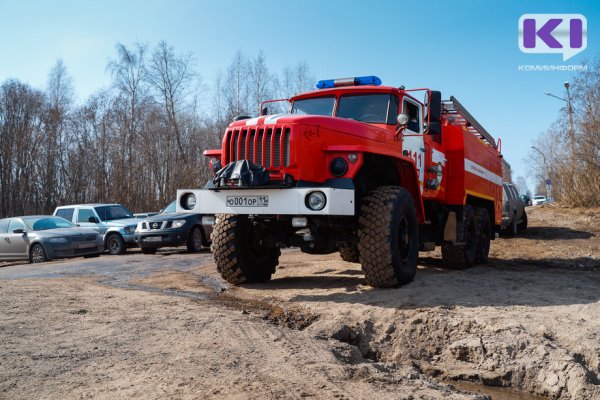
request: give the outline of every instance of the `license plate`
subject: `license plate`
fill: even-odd
[[[96,247],[97,246],[96,243],[83,243],[78,245],[79,249],[83,249]]]
[[[226,203],[227,207],[268,207],[269,203],[269,196],[263,196],[226,196]]]
[[[143,239],[145,240],[143,241],[148,242],[161,242],[162,240],[162,238],[160,237],[148,237]]]

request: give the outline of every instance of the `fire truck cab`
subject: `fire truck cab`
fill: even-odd
[[[201,189],[180,189],[177,195],[177,210],[216,215],[216,221],[206,216],[204,223],[214,223],[212,248],[219,272],[230,283],[269,281],[278,263],[281,248],[295,245],[308,254],[325,254],[338,251],[344,260],[361,264],[367,283],[377,287],[393,287],[410,282],[415,277],[419,251],[430,251],[441,245],[444,263],[451,268],[464,268],[487,261],[490,243],[501,226],[502,174],[501,155],[495,140],[454,97],[443,101],[439,91],[382,86],[379,78],[371,76],[319,81],[315,91],[300,94],[290,99],[289,113],[240,119],[231,123],[224,134],[221,149],[205,151],[215,176]]]

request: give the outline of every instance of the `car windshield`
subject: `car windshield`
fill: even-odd
[[[161,213],[162,214],[175,213],[176,211],[176,201],[174,201],[165,207]]]
[[[396,96],[388,94],[362,94],[358,95],[347,95],[341,96],[337,112],[337,117],[352,119],[364,122],[375,123],[379,123],[396,124],[398,105],[398,101]]]
[[[291,112],[292,114],[307,115],[313,115],[332,116],[335,103],[335,97],[321,97],[317,98],[313,98],[298,100],[294,101],[292,107]]]
[[[99,217],[103,221],[107,221],[116,220],[120,219],[133,218],[133,215],[128,209],[121,205],[113,205],[109,206],[102,206],[94,207]]]
[[[66,228],[70,228],[75,226],[74,224],[62,218],[58,217],[26,217],[22,219],[30,229],[34,231],[39,231],[53,229]]]

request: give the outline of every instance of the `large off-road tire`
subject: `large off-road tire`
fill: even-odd
[[[280,254],[280,249],[276,247],[266,247],[252,222],[246,215],[224,214],[218,214],[213,230],[211,247],[218,271],[224,279],[233,284],[241,284],[247,282],[265,282],[271,279],[277,265]]]
[[[356,244],[352,245],[350,245],[344,244],[346,245],[341,245],[338,247],[341,259],[345,261],[353,263],[359,263],[359,254],[358,247]]]
[[[462,235],[462,244],[455,244],[448,242],[443,243],[441,248],[443,261],[446,267],[453,269],[464,269],[473,266],[476,259],[478,242],[477,231],[477,224],[474,210],[470,205],[466,205],[463,210],[463,217],[458,227]]]
[[[476,254],[475,261],[476,264],[487,264],[490,247],[491,237],[492,233],[491,224],[488,211],[484,208],[477,208],[476,212],[477,234],[478,239],[477,244]]]
[[[519,232],[522,232],[526,231],[528,224],[528,218],[526,213],[524,209],[523,213],[522,220],[518,227]]]
[[[127,249],[125,242],[121,235],[117,233],[112,233],[107,237],[106,242],[106,248],[111,255],[117,255],[124,254]]]
[[[392,287],[411,282],[415,275],[417,267],[419,242],[417,217],[412,197],[405,188],[394,186],[384,186],[376,189],[363,199],[359,217],[358,242],[359,258],[367,283],[376,287]]]
[[[195,226],[191,231],[187,241],[186,245],[188,252],[200,252],[205,241],[203,232],[201,227]]]
[[[37,243],[31,247],[30,252],[29,258],[31,263],[39,263],[43,262],[48,261],[48,259],[45,251],[43,246],[41,244]]]

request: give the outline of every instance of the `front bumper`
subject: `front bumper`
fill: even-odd
[[[191,212],[201,214],[242,214],[265,215],[327,215],[350,216],[355,214],[354,190],[328,187],[304,187],[298,188],[266,189],[233,189],[217,190],[195,189],[181,189],[177,191],[177,212]],[[327,200],[324,209],[317,211],[312,210],[306,206],[306,196],[313,191],[320,191],[325,195]],[[196,206],[191,210],[183,207],[181,199],[192,193],[196,198]],[[268,201],[260,200],[265,206],[236,206],[235,203],[245,203],[244,199],[250,199],[249,203],[254,203],[253,199],[268,196]]]
[[[134,233],[130,234],[124,233],[122,233],[122,236],[125,242],[129,245],[134,245],[136,244],[135,240],[135,236]]]
[[[155,248],[166,247],[177,247],[186,244],[190,231],[188,227],[183,227],[179,229],[169,229],[168,231],[162,230],[157,230],[142,232],[135,232],[135,242],[141,247],[151,247]]]
[[[77,244],[73,243],[63,244],[43,243],[48,259],[77,257],[79,256],[99,254],[104,251],[104,246],[103,242],[99,241],[95,243],[89,243]]]

